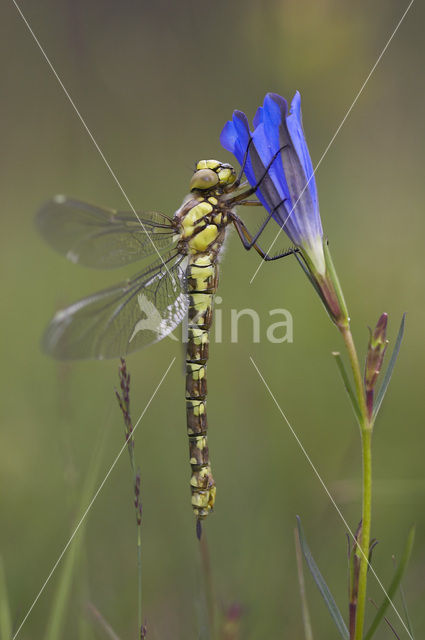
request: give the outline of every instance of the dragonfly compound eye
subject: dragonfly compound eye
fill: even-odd
[[[191,191],[196,189],[201,190],[206,190],[211,188],[217,185],[219,181],[219,178],[216,172],[211,169],[201,169],[196,171],[193,175],[190,182],[190,189]]]
[[[234,183],[236,179],[236,173],[234,169],[231,165],[227,164],[222,164],[219,170],[218,169],[218,174],[220,185],[229,185]]]

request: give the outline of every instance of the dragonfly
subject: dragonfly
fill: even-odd
[[[269,214],[256,233],[252,235],[236,212],[236,206],[262,206],[259,201],[251,198],[257,189],[242,181],[244,166],[238,176],[232,165],[209,159],[198,162],[190,181],[189,193],[172,217],[156,212],[121,212],[103,208],[61,195],[56,196],[42,206],[36,217],[37,228],[49,245],[75,264],[101,269],[116,268],[153,256],[153,260],[135,276],[80,300],[56,313],[45,332],[42,343],[45,352],[59,360],[119,358],[167,337],[181,322],[186,321],[186,387],[185,396],[189,445],[191,501],[198,528],[215,506],[216,487],[212,472],[207,437],[207,365],[209,354],[209,334],[213,319],[213,303],[218,284],[219,261],[228,228],[234,226],[245,250],[255,249],[266,262],[295,253],[295,247],[277,255],[269,255],[258,245],[258,239],[273,213]],[[266,179],[268,167],[264,169],[262,180]]]

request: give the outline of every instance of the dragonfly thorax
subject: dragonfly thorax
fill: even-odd
[[[223,243],[225,228],[229,222],[228,209],[223,195],[226,191],[226,187],[232,185],[236,178],[236,173],[232,166],[215,160],[201,160],[197,164],[190,183],[191,194],[186,198],[174,218],[180,237],[180,252],[194,254],[209,252],[217,255]]]
[[[180,236],[179,247],[181,252],[187,254],[195,254],[209,252],[217,255],[224,241],[225,229],[229,223],[228,208],[215,196],[199,195],[195,197],[188,197],[180,208],[175,214],[174,219]]]

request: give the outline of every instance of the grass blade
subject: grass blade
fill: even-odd
[[[111,640],[120,640],[119,636],[116,634],[111,626],[93,604],[93,603],[89,602],[87,606],[89,612],[93,618],[103,630],[106,636]]]
[[[396,363],[404,333],[406,313],[403,313],[402,319],[392,354],[381,386],[374,402],[373,415],[373,420],[375,420],[380,408],[388,387]]]
[[[56,640],[62,636],[66,619],[67,607],[73,579],[79,555],[84,538],[84,529],[86,521],[84,521],[66,554],[58,586],[56,591],[46,629],[45,640]],[[78,513],[83,513],[92,496],[94,489],[103,450],[103,441],[102,444],[94,448],[94,454],[84,484],[81,494],[81,501],[78,509]]]
[[[344,386],[349,396],[354,413],[359,424],[361,420],[361,414],[357,399],[352,388],[351,384],[342,360],[341,356],[339,352],[331,352],[334,357],[342,378]]]
[[[398,588],[401,582],[402,577],[407,566],[411,553],[414,541],[415,531],[415,527],[412,527],[409,533],[404,551],[399,565],[398,566],[387,592],[388,596],[384,600],[379,608],[371,625],[368,631],[364,637],[364,640],[370,640],[373,636],[380,623],[384,616],[386,611]]]
[[[408,629],[411,636],[412,640],[415,640],[413,631],[413,627],[411,621],[408,611],[407,606],[404,590],[401,583],[400,584],[400,593],[402,604],[403,610],[405,617]]]
[[[341,614],[330,591],[313,558],[305,538],[301,524],[300,518],[297,515],[297,526],[302,550],[307,564],[314,580],[323,598],[333,620],[343,640],[349,640],[349,633],[345,623]]]
[[[305,640],[313,640],[313,636],[310,617],[309,609],[306,594],[302,558],[300,539],[299,533],[297,529],[294,529],[295,546],[296,552],[297,567],[299,586],[302,608],[302,613],[304,628]]]
[[[10,610],[8,596],[5,572],[2,558],[0,556],[0,638],[8,639],[12,637],[12,623]]]
[[[394,636],[397,640],[401,640],[395,629],[388,619],[388,618],[384,616],[384,620],[392,632]],[[370,601],[377,610],[378,608],[378,607],[375,602],[371,599],[370,600]]]

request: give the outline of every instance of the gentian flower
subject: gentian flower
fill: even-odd
[[[327,244],[324,240],[314,173],[302,126],[300,93],[294,95],[289,114],[286,99],[272,92],[266,95],[263,106],[258,109],[253,121],[253,131],[250,130],[247,118],[243,112],[235,110],[232,120],[227,122],[221,134],[220,140],[224,148],[234,154],[241,166],[245,162],[244,172],[250,185],[256,188],[256,195],[265,208],[285,232],[302,256],[302,265],[334,321],[341,324],[348,321],[346,308],[331,260]]]

